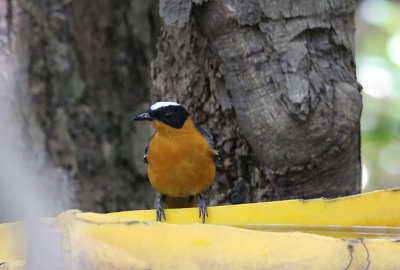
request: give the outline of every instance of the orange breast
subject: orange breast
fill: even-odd
[[[151,140],[147,159],[148,161],[148,177],[153,187],[159,192],[166,195],[178,197],[183,196],[196,195],[204,191],[210,186],[214,179],[216,169],[214,159],[214,150],[210,148],[205,138],[195,129],[185,127],[183,132],[165,133],[157,131]]]

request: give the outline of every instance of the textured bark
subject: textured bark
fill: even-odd
[[[362,105],[359,85],[356,80],[354,58],[354,0],[312,1],[280,1],[276,0],[218,1],[160,0],[160,13],[166,24],[157,47],[158,55],[153,63],[152,76],[154,86],[152,93],[154,99],[174,99],[184,104],[193,116],[195,121],[207,127],[215,137],[222,159],[212,191],[212,203],[234,203],[289,198],[336,197],[360,192],[360,128],[359,123]]]
[[[137,128],[131,124],[130,119],[134,114],[140,112],[149,105],[149,94],[150,78],[149,63],[154,56],[156,39],[159,33],[158,1],[122,0],[118,1],[106,0],[59,1],[55,0],[0,0],[7,15],[2,34],[8,36],[9,50],[18,56],[19,70],[17,76],[17,91],[24,138],[27,150],[31,151],[35,157],[37,170],[51,170],[57,172],[51,177],[53,182],[46,185],[58,190],[67,185],[69,190],[64,190],[65,198],[58,198],[64,208],[74,206],[83,210],[98,211],[113,211],[152,207],[154,193],[147,180],[145,168],[142,161],[143,151],[151,134],[150,128],[143,127]]]

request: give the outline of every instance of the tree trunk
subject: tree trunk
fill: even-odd
[[[50,174],[52,182],[44,184],[43,189],[49,189],[48,195],[53,197],[53,201],[60,204],[59,208],[78,207],[83,210],[98,211],[102,212],[143,208],[151,208],[154,198],[154,192],[148,182],[142,158],[144,149],[151,134],[150,128],[132,126],[130,120],[133,115],[140,112],[149,106],[150,61],[154,56],[156,39],[159,33],[158,1],[124,0],[92,0],[70,1],[46,0],[0,0],[2,8],[2,40],[6,40],[8,50],[18,57],[18,70],[16,78],[16,89],[21,128],[27,150],[32,151],[35,157],[36,169],[43,174]],[[58,190],[65,197],[57,197],[53,190]]]
[[[288,198],[336,197],[360,192],[360,117],[362,105],[359,85],[356,80],[354,57],[354,0],[302,1],[258,0],[240,1],[160,0],[160,13],[166,23],[157,46],[158,54],[152,65],[152,75],[153,83],[152,96],[154,100],[176,100],[186,106],[196,122],[208,128],[214,136],[222,159],[219,165],[216,180],[212,187],[212,204],[250,202]]]

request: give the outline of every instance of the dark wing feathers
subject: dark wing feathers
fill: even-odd
[[[144,163],[148,164],[147,158],[149,149],[150,143],[146,146],[145,151],[143,158]],[[153,137],[155,133],[153,133],[150,140],[150,142]]]
[[[145,153],[143,157],[143,159],[144,163],[148,164],[147,157],[149,148],[149,144],[145,149]]]
[[[201,128],[196,126],[196,127],[200,133],[207,141],[211,148],[215,150],[215,144],[210,134],[208,134],[205,130]]]
[[[219,160],[220,160],[220,157],[217,151],[216,150],[215,144],[213,140],[211,135],[207,133],[204,129],[201,128],[196,126],[196,127],[202,136],[205,138],[212,149],[215,150],[215,158]]]

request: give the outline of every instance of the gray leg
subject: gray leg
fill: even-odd
[[[166,195],[162,194],[161,193],[160,199],[157,205],[156,212],[157,221],[162,221],[162,219],[163,217],[165,221],[166,219],[163,203],[164,203],[166,199]]]
[[[207,216],[208,218],[208,213],[207,204],[205,199],[203,199],[201,194],[198,194],[197,196],[198,200],[199,214],[199,218],[203,217],[202,218],[202,222],[204,225],[205,221],[205,217]]]

